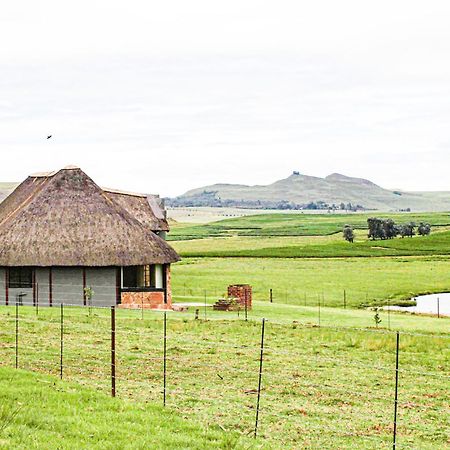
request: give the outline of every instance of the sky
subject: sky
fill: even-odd
[[[372,180],[383,187],[410,190],[450,190],[450,3],[446,1],[345,1],[234,0],[98,1],[17,0],[2,4],[0,24],[0,181],[20,181],[33,172],[52,170],[72,164],[78,165],[100,185],[173,197],[193,188],[216,183],[267,184],[290,175],[294,171],[321,177],[336,172]]]

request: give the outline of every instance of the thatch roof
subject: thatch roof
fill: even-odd
[[[154,231],[169,231],[169,226],[167,221],[163,203],[159,196],[153,195],[147,195],[130,193],[108,189],[104,189],[105,193],[144,225]]]
[[[145,197],[127,195],[124,202],[124,194],[115,194],[103,190],[78,168],[70,167],[54,173],[37,174],[29,177],[8,197],[0,204],[0,266],[124,266],[169,263],[179,261],[179,256],[165,241],[154,234],[148,222],[156,223],[153,215],[160,226],[159,218],[144,205]]]

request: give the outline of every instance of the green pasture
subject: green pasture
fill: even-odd
[[[373,212],[361,214],[305,214],[301,213],[269,214],[254,215],[228,219],[201,225],[183,224],[174,224],[168,238],[170,240],[177,240],[200,239],[208,237],[253,236],[311,236],[328,235],[341,232],[344,225],[348,224],[357,229],[367,229],[367,217],[377,216],[393,218],[398,224],[412,222],[420,223],[421,221],[428,222],[435,227],[450,226],[450,213],[387,213]]]
[[[227,286],[231,284],[249,284],[253,286],[254,297],[258,300],[269,301],[269,290],[273,289],[274,300],[278,303],[304,305],[306,295],[306,304],[310,306],[316,305],[319,297],[326,306],[343,307],[345,289],[347,307],[358,307],[362,305],[387,304],[406,304],[402,302],[420,294],[446,292],[450,291],[450,257],[401,257],[379,258],[241,258],[186,258],[172,267],[173,275],[173,291],[175,296],[193,296],[202,297],[206,291],[206,296],[217,297],[225,295]]]
[[[356,241],[352,243],[345,242],[341,234],[320,236],[282,237],[253,237],[233,236],[226,238],[208,238],[196,240],[176,241],[171,242],[172,246],[184,257],[248,257],[271,258],[322,258],[345,257],[376,257],[399,256],[444,255],[450,255],[450,231],[443,231],[435,232],[429,236],[415,236],[411,238],[399,238],[388,240],[368,240],[364,231],[356,231]]]
[[[133,403],[123,399],[112,399],[104,392],[81,386],[81,384],[89,385],[88,380],[80,384],[61,381],[54,376],[45,375],[46,370],[42,367],[35,373],[8,368],[3,360],[0,370],[0,449],[71,449],[134,449],[139,448],[170,449],[227,449],[234,448],[238,441],[243,439],[233,433],[226,434],[217,427],[208,429],[183,419],[171,410],[164,410],[160,405],[141,403]]]
[[[377,449],[391,446],[393,427],[396,335],[385,328],[366,330],[316,325],[311,318],[294,322],[282,319],[288,306],[258,305],[254,314],[267,313],[258,439],[252,440],[255,422],[262,322],[251,318],[248,322],[234,313],[218,313],[207,320],[195,320],[191,310],[184,313],[167,313],[167,405],[165,410],[161,407],[163,396],[163,312],[117,310],[116,329],[117,400],[107,398],[110,388],[110,311],[105,309],[89,311],[82,308],[64,308],[64,382],[58,381],[60,357],[60,308],[41,308],[38,317],[32,307],[19,307],[19,368],[52,376],[32,375],[9,369],[15,362],[15,308],[0,307],[0,397],[7,411],[19,406],[19,413],[0,434],[0,444],[5,448],[54,448],[56,442],[63,448],[209,448],[338,448]],[[442,332],[432,334],[401,331],[398,418],[398,449],[427,449],[444,448],[447,444],[449,422],[445,414],[448,386],[449,340],[445,329],[448,319],[423,318],[393,314],[392,321],[405,317],[411,328],[432,328],[432,320]]]

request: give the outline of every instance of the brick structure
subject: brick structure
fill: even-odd
[[[153,309],[172,310],[172,304],[171,275],[170,266],[167,266],[165,272],[165,288],[163,289],[147,291],[137,291],[137,292],[122,290],[120,296],[120,301],[119,308],[134,309]]]
[[[232,298],[236,299],[236,301],[240,306],[243,310],[246,306],[249,311],[252,307],[252,286],[245,284],[243,285],[232,285],[228,286],[228,290],[227,292],[228,298]]]
[[[171,309],[172,307],[171,302],[165,303],[164,300],[164,292],[154,291],[156,292],[123,292],[121,295],[121,304],[118,305],[119,308],[136,309]]]

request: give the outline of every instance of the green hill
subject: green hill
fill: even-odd
[[[228,206],[272,208],[302,208],[313,202],[323,208],[333,205],[340,207],[341,203],[361,206],[366,209],[389,211],[395,210],[432,211],[441,211],[450,210],[450,192],[417,192],[393,191],[385,189],[368,180],[349,177],[336,173],[323,178],[309,176],[294,172],[291,176],[268,185],[258,185],[252,186],[233,184],[216,184],[191,190],[176,198],[167,200],[170,206]]]

